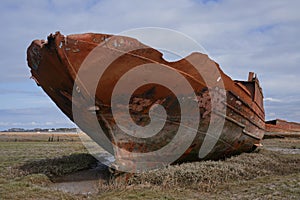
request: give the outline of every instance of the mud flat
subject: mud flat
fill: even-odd
[[[7,140],[8,136],[0,135],[0,199],[123,199],[242,199],[300,199],[300,138],[285,138],[267,139],[262,142],[264,146],[251,153],[246,153],[220,161],[209,161],[181,164],[141,174],[123,174],[116,178],[109,174],[108,169],[90,156],[76,135],[61,141],[47,142],[42,134],[30,135],[30,139],[22,137],[12,140]],[[68,139],[74,137],[73,141]]]
[[[295,138],[300,138],[300,132],[266,132],[264,136],[265,139],[280,138],[284,138],[288,137]]]

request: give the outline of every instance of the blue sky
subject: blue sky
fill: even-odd
[[[155,0],[151,1],[141,0],[55,0],[34,0],[28,1],[2,0],[0,4],[0,23],[1,27],[0,54],[0,130],[15,127],[31,128],[38,127],[70,127],[74,126],[56,107],[40,88],[30,78],[30,73],[26,61],[26,49],[33,39],[46,39],[46,36],[58,30],[65,34],[91,32],[112,33],[116,34],[128,29],[144,27],[160,27],[173,29],[181,32],[193,38],[204,47],[212,58],[219,63],[223,70],[231,77],[235,79],[246,79],[249,71],[255,71],[258,75],[265,94],[265,106],[267,119],[280,118],[300,122],[300,83],[299,79],[300,71],[300,43],[299,39],[300,31],[300,17],[299,13],[300,1],[296,0],[264,0],[260,1],[234,0],[219,0],[215,1],[205,0]]]

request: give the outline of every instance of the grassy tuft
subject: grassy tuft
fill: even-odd
[[[255,153],[245,153],[241,155],[229,158],[224,161],[209,161],[190,163],[185,163],[180,165],[168,166],[167,168],[156,170],[134,175],[129,179],[128,184],[133,185],[147,185],[160,186],[164,188],[172,188],[176,187],[181,188],[194,189],[205,192],[214,191],[215,187],[218,185],[232,181],[240,182],[241,181],[249,180],[264,176],[273,175],[286,175],[300,171],[300,155],[285,155],[261,149]]]

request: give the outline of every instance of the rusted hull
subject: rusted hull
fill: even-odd
[[[290,137],[300,137],[300,124],[295,122],[290,122],[280,119],[275,119],[277,120],[266,121],[266,126],[265,124],[266,132],[263,138],[274,138],[279,137],[277,138]]]
[[[178,158],[175,162],[195,161],[205,159],[218,159],[243,152],[249,152],[259,145],[264,135],[264,113],[262,92],[257,79],[251,73],[248,81],[234,81],[224,74],[215,62],[209,59],[208,63],[216,66],[224,83],[224,88],[227,100],[217,103],[221,110],[225,107],[227,112],[223,113],[211,108],[211,95],[222,95],[224,91],[220,91],[217,87],[212,86],[208,87],[204,82],[202,78],[186,59],[170,63],[164,60],[161,53],[133,39],[120,36],[116,39],[126,46],[137,46],[136,50],[121,56],[114,61],[100,80],[101,86],[97,87],[95,98],[95,106],[92,111],[96,113],[100,125],[111,142],[131,152],[149,152],[161,148],[171,140],[176,132],[181,115],[176,98],[172,92],[165,88],[149,84],[136,90],[131,99],[129,107],[132,119],[139,125],[144,126],[149,123],[149,109],[155,104],[161,104],[167,111],[167,120],[161,132],[147,140],[146,139],[129,136],[117,127],[111,111],[111,95],[116,84],[123,74],[136,66],[156,62],[177,71],[185,77],[193,88],[197,96],[199,111],[191,110],[189,114],[191,121],[200,112],[199,128],[193,141],[182,156]],[[36,81],[63,112],[74,122],[72,106],[81,111],[81,120],[76,122],[78,126],[100,145],[102,140],[97,135],[97,126],[91,125],[92,118],[90,114],[91,108],[84,107],[90,99],[90,91],[85,91],[83,84],[74,89],[84,98],[72,103],[73,86],[82,62],[99,43],[107,41],[112,36],[103,34],[87,34],[64,36],[59,33],[50,35],[47,42],[36,40],[28,47],[27,56],[28,64],[31,69],[32,76]],[[221,118],[225,119],[221,135],[211,151],[203,157],[199,157],[199,151],[208,132],[208,126],[217,127]],[[205,55],[196,53],[189,56],[188,59],[201,61],[209,58]],[[103,53],[104,59],[109,57],[116,52],[107,48]],[[192,96],[180,90],[187,99]],[[98,80],[92,80],[90,84],[98,84]],[[117,98],[122,98],[122,94],[116,94]],[[118,105],[119,107],[128,105]]]
[[[284,133],[295,132],[300,132],[300,123],[293,122],[289,122],[284,120],[279,119],[275,119],[277,120],[266,121],[266,131],[269,132],[280,132]]]

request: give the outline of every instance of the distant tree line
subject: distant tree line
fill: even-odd
[[[48,129],[36,128],[32,129],[16,128],[12,128],[8,129],[1,132],[76,132],[76,128],[54,128]]]

